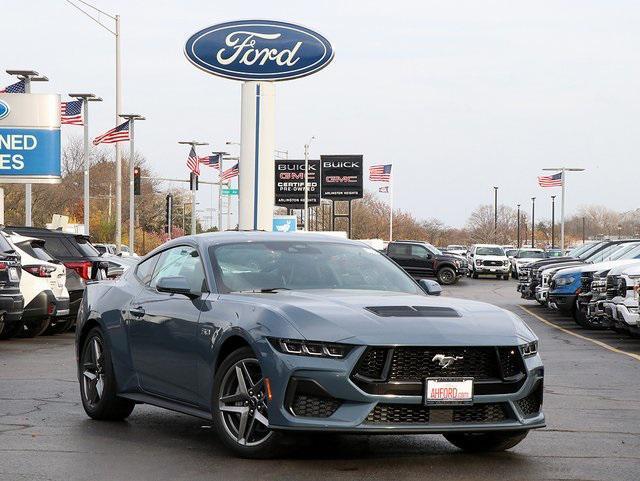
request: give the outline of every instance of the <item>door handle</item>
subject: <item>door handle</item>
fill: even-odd
[[[132,316],[139,318],[143,317],[145,315],[145,311],[142,307],[138,306],[140,307],[132,308],[129,311]]]

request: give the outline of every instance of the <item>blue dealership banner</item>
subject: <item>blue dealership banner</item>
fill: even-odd
[[[59,129],[48,130],[40,129],[8,128],[0,128],[0,181],[6,181],[11,182],[23,177],[33,180],[40,178],[59,178],[61,174],[61,135]]]

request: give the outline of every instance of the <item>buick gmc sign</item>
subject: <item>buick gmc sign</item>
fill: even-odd
[[[321,155],[321,191],[322,198],[337,200],[351,200],[363,197],[363,155]]]
[[[208,27],[191,36],[186,42],[185,55],[193,64],[211,74],[236,80],[251,81],[276,81],[294,79],[315,73],[325,67],[333,58],[334,53],[331,45],[325,37],[305,27],[283,22],[262,20],[247,20],[222,23]]]

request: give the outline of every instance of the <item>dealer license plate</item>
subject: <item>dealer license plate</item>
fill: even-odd
[[[425,404],[430,405],[440,405],[445,404],[449,405],[462,404],[470,404],[473,400],[473,378],[428,378],[425,382],[425,392],[424,396]]]
[[[16,282],[19,281],[19,276],[16,268],[14,267],[10,267],[8,271],[9,280],[12,282]]]

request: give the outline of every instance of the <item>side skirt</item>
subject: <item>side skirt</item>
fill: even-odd
[[[175,401],[146,394],[138,393],[124,393],[117,396],[141,403],[149,404],[158,407],[204,419],[211,421],[213,416],[208,412],[187,404],[180,403]]]

